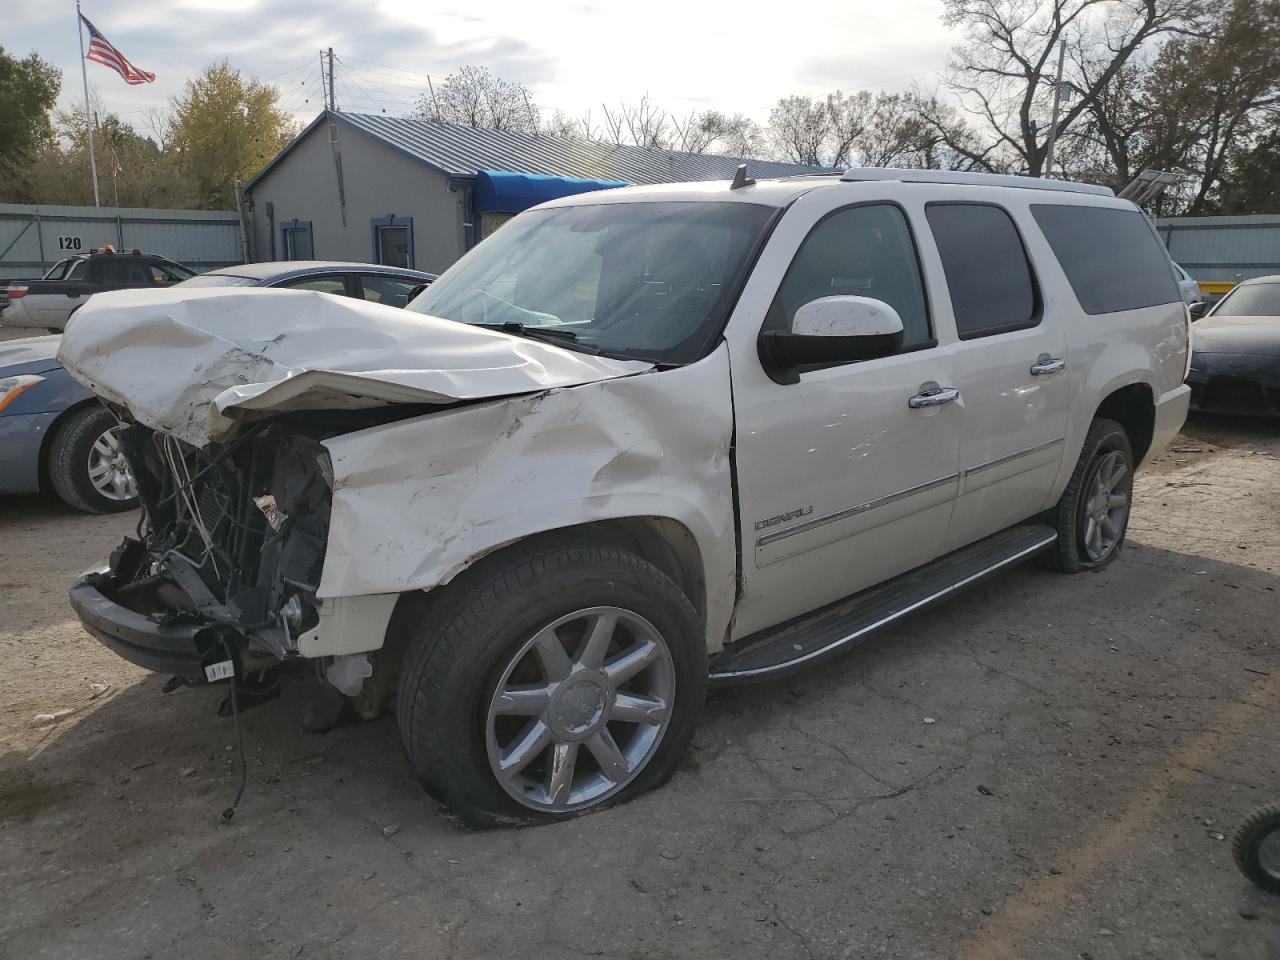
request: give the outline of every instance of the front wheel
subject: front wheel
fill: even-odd
[[[1233,857],[1238,867],[1245,876],[1262,889],[1272,893],[1280,894],[1280,804],[1272,804],[1259,809],[1240,826],[1233,839]]]
[[[137,486],[119,440],[120,425],[108,410],[94,403],[75,412],[60,424],[49,446],[47,467],[50,483],[61,499],[74,508],[91,513],[106,513],[130,509],[138,505]]]
[[[1053,567],[1061,572],[1071,573],[1102,568],[1113,561],[1119,553],[1126,534],[1132,496],[1134,461],[1130,440],[1124,428],[1116,422],[1102,418],[1093,420],[1074,471],[1053,515],[1059,538],[1048,556]]]
[[[430,791],[472,826],[555,821],[618,802],[660,785],[669,777],[690,739],[705,696],[708,663],[699,620],[689,600],[666,575],[638,555],[612,545],[554,540],[520,547],[477,564],[443,589],[418,619],[398,695],[397,717],[412,767]]]

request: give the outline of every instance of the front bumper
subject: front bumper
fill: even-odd
[[[212,624],[192,623],[161,623],[112,601],[99,588],[103,574],[92,573],[78,579],[70,588],[70,603],[87,631],[123,659],[153,671],[181,676],[193,680],[204,680],[203,666],[224,658],[217,629]]]
[[[1196,353],[1186,382],[1192,387],[1191,408],[1198,411],[1259,416],[1280,416],[1280,357],[1213,353]]]

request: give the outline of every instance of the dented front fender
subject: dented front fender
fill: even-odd
[[[729,457],[733,430],[727,350],[722,346],[702,361],[685,367],[477,404],[370,428],[326,441],[335,472],[332,514],[319,597],[336,597],[427,589],[444,584],[481,556],[532,535],[594,521],[639,517],[663,517],[683,525],[696,541],[702,560],[707,596],[693,599],[705,608],[709,648],[718,650],[733,608],[736,556]]]

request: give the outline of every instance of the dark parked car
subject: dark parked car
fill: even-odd
[[[131,508],[138,503],[135,483],[118,444],[116,421],[91,392],[74,380],[56,360],[60,336],[45,336],[0,342],[0,494],[33,492],[50,487],[69,505],[88,512],[107,512]],[[326,262],[252,263],[199,275],[174,286],[249,286],[295,288],[337,294],[403,307],[416,291],[436,278],[433,274],[367,264]]]
[[[1192,388],[1191,408],[1198,411],[1280,417],[1280,274],[1245,281],[1234,288],[1194,328],[1193,353],[1188,381]]]
[[[160,256],[135,250],[120,252],[96,252],[81,254],[59,261],[41,279],[8,281],[0,307],[0,326],[45,329],[55,333],[64,328],[66,321],[95,293],[120,289],[168,287],[195,276],[195,270]]]

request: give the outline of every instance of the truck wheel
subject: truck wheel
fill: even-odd
[[[1271,804],[1256,811],[1239,827],[1233,839],[1233,857],[1238,867],[1245,876],[1262,889],[1272,893],[1280,894],[1280,804]]]
[[[619,802],[658,786],[669,777],[690,739],[706,693],[707,660],[700,622],[689,600],[664,573],[634,553],[607,544],[551,539],[483,559],[433,597],[412,628],[411,646],[398,691],[397,718],[412,768],[433,795],[471,826],[550,822]]]
[[[51,483],[58,496],[70,506],[89,513],[117,512],[130,509],[138,505],[136,484],[119,442],[119,425],[109,411],[95,404],[76,411],[59,424],[48,451],[48,472]]]
[[[1131,445],[1125,429],[1116,422],[1102,418],[1093,420],[1074,472],[1053,514],[1059,538],[1048,556],[1053,569],[1066,573],[1100,569],[1114,560],[1122,547],[1129,519],[1134,467]]]

